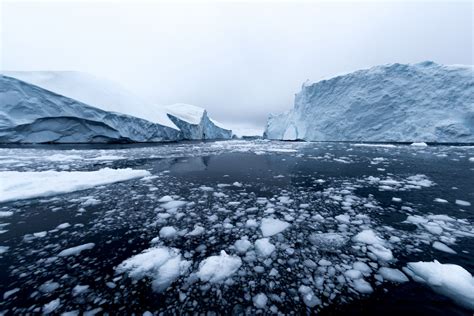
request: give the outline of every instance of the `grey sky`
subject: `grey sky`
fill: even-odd
[[[2,0],[1,66],[3,70],[79,70],[110,78],[158,104],[188,103],[206,107],[214,118],[224,122],[246,123],[263,126],[269,112],[277,113],[292,108],[294,95],[306,79],[313,80],[382,63],[432,61],[448,64],[473,64],[473,10],[471,2],[346,2],[209,2],[187,3],[122,1],[50,2],[31,2]]]

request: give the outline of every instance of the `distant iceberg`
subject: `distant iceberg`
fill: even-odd
[[[264,136],[269,139],[286,140],[325,141],[411,142],[474,142],[474,71],[472,66],[455,65],[451,66],[440,65],[433,62],[424,62],[416,64],[392,64],[373,67],[310,84],[306,82],[295,98],[294,109],[280,115],[271,115],[268,120]]]
[[[168,116],[175,125],[182,131],[184,139],[195,140],[220,139],[228,139],[232,138],[232,130],[226,128],[220,123],[208,117],[207,111],[203,108],[187,104],[175,104],[165,107]]]

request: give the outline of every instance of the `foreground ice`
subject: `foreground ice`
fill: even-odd
[[[183,273],[189,268],[190,262],[182,259],[178,249],[165,247],[154,247],[146,250],[141,253],[130,258],[122,262],[115,270],[119,273],[127,273],[133,279],[138,280],[147,277],[152,278],[152,288],[157,292],[163,292]]]
[[[414,142],[419,146],[425,146],[424,142],[474,142],[472,95],[474,95],[473,66],[443,66],[430,61],[416,64],[395,64],[383,65],[357,71],[314,83],[304,83],[301,91],[296,95],[294,109],[280,115],[270,116],[266,126],[265,135],[268,139],[319,141],[343,141]]]
[[[229,277],[233,274],[239,269],[242,264],[240,257],[234,256],[229,256],[226,252],[222,250],[219,256],[212,256],[207,258],[200,263],[199,268],[197,275],[202,281],[208,281],[214,283],[222,281]]]
[[[452,299],[461,305],[471,310],[474,310],[474,278],[470,273],[459,265],[449,264],[443,264],[435,260],[432,262],[409,262],[405,271],[410,274],[415,281],[425,283],[434,290]]]
[[[277,234],[283,231],[288,228],[290,224],[284,221],[272,218],[263,218],[261,224],[261,231],[263,236],[266,237],[272,236]]]
[[[2,202],[60,194],[75,191],[89,189],[93,187],[122,181],[149,176],[149,172],[145,170],[134,170],[129,168],[123,169],[116,169],[105,168],[95,171],[46,171],[38,172],[0,171],[0,202]]]

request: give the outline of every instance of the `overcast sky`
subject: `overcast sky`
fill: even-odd
[[[473,10],[471,1],[377,2],[271,2],[209,2],[187,3],[123,1],[35,2],[1,0],[1,70],[80,70],[118,81],[127,88],[159,105],[182,102],[206,107],[213,117],[224,122],[245,123],[264,126],[268,112],[276,113],[290,109],[293,105],[293,99],[306,79],[314,80],[378,64],[397,62],[408,63],[430,60],[446,64],[473,64]]]

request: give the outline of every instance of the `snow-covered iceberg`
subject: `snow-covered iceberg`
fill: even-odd
[[[209,117],[205,109],[193,105],[185,104],[174,104],[166,107],[167,114],[171,121],[182,131],[184,139],[195,140],[222,139],[230,139],[232,136],[232,132],[230,129],[226,129],[222,124],[210,118]]]
[[[450,66],[440,65],[433,62],[423,62],[416,64],[392,64],[373,67],[310,84],[304,83],[302,89],[296,96],[294,109],[279,115],[271,115],[268,120],[265,132],[265,138],[283,140],[335,141],[452,142],[474,142],[474,68],[470,66],[454,65]]]
[[[149,142],[172,141],[182,139],[181,132],[175,127],[168,126],[132,116],[103,110],[23,81],[8,76],[0,75],[0,143],[93,143],[116,142]]]

